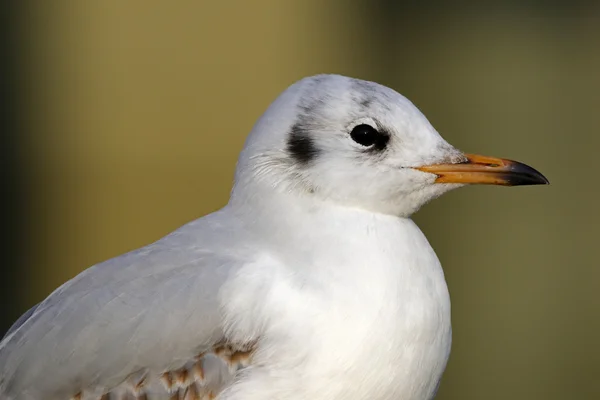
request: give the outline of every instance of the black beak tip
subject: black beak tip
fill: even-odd
[[[550,183],[548,179],[545,176],[535,169],[525,164],[517,162],[513,162],[515,163],[511,166],[511,170],[507,177],[507,181],[510,186],[539,185],[549,185]]]

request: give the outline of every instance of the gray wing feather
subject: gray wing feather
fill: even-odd
[[[158,242],[91,267],[62,286],[19,320],[0,344],[0,399],[18,397],[27,390],[31,398],[69,398],[84,387],[110,388],[119,384],[130,374],[142,368],[157,372],[180,367],[196,352],[210,346],[222,337],[221,317],[219,311],[218,291],[231,272],[243,264],[240,252],[226,244],[232,241],[231,229],[224,229],[221,218],[215,213],[186,225]]]
[[[36,304],[28,310],[15,321],[15,322],[7,331],[2,339],[4,339],[10,335],[28,320],[35,311],[39,305],[40,304]]]

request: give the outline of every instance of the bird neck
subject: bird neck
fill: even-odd
[[[412,219],[373,212],[359,208],[346,206],[322,200],[309,194],[303,195],[278,191],[272,188],[258,190],[255,186],[252,191],[233,191],[229,206],[248,229],[262,239],[267,240],[275,246],[289,247],[291,242],[297,249],[329,247],[333,244],[337,246],[346,246],[371,252],[382,246],[401,246],[401,241],[411,242],[417,239],[423,242],[423,247],[430,247],[427,241]]]
[[[261,249],[302,279],[314,280],[331,286],[333,281],[347,289],[364,290],[363,282],[370,282],[367,287],[379,287],[388,280],[407,304],[419,302],[424,294],[434,296],[436,306],[441,303],[445,308],[449,303],[443,271],[435,253],[424,235],[411,219],[370,212],[365,210],[316,201],[283,193],[262,194],[261,195],[235,199],[229,206],[242,226],[244,235],[252,239],[251,248]],[[373,297],[378,294],[369,292]]]

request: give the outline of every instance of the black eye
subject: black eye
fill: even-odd
[[[379,150],[383,149],[386,145],[389,139],[388,135],[380,132],[373,127],[369,125],[365,124],[361,124],[354,127],[351,132],[350,135],[353,140],[362,146],[369,147],[373,146]]]

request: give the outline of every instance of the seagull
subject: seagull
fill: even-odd
[[[280,94],[255,124],[240,154],[229,202],[224,208],[189,223],[153,243],[91,267],[68,281],[18,319],[0,343],[0,400],[218,399],[223,400],[421,400],[434,398],[451,351],[451,303],[442,267],[427,239],[409,217],[428,201],[465,184],[523,185],[549,184],[543,175],[525,164],[504,159],[465,154],[446,142],[414,105],[396,91],[376,83],[337,75],[324,74],[301,79]]]

